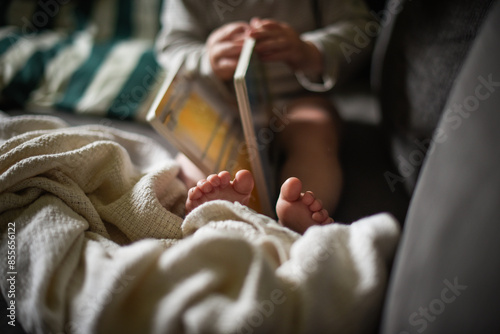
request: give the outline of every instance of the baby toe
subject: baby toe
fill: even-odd
[[[206,180],[199,181],[197,186],[202,192],[207,193],[211,192],[213,190],[213,186]]]
[[[208,175],[207,181],[214,187],[218,187],[220,185],[221,181],[218,175],[217,174],[213,174],[209,176]]]
[[[301,190],[302,192],[302,183],[299,178],[294,177],[290,177],[282,184],[280,192],[280,197],[286,201],[290,202],[294,202],[300,199],[302,195]]]
[[[309,209],[314,212],[319,211],[324,207],[322,207],[322,203],[319,199],[315,199],[312,204],[309,205]]]
[[[306,205],[307,206],[309,206],[314,202],[315,198],[314,193],[313,193],[310,191],[306,191],[302,197],[302,203]]]
[[[198,187],[192,187],[188,193],[188,195],[189,199],[194,200],[196,200],[202,197],[203,193]]]
[[[227,187],[230,183],[231,179],[231,177],[230,173],[226,171],[223,171],[219,173],[218,176],[220,180],[220,187],[223,188]]]
[[[326,209],[320,209],[322,210],[313,213],[312,215],[312,219],[317,222],[319,223],[323,223],[328,217],[328,213]]]
[[[325,221],[320,224],[324,225],[330,224],[334,223],[334,219],[330,217],[329,216],[326,220],[325,218]]]

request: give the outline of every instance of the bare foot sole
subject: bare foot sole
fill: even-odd
[[[202,180],[198,181],[197,185],[188,191],[188,197],[186,203],[186,214],[202,204],[214,200],[227,200],[233,202],[238,202],[244,205],[248,204],[254,185],[254,180],[252,174],[247,170],[241,170],[237,172],[233,181],[230,180],[231,177],[229,172],[223,171],[218,174],[213,174]]]
[[[313,193],[309,191],[302,193],[302,183],[298,178],[292,177],[283,182],[279,198],[276,205],[276,210],[279,221],[281,224],[301,234],[303,234],[311,225],[323,225],[333,223],[333,219],[329,217],[327,210],[323,208],[321,201],[315,198]]]

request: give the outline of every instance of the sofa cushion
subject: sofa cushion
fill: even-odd
[[[35,110],[46,109],[58,109],[78,113],[88,113],[124,119],[138,118],[142,119],[163,77],[163,72],[156,61],[153,48],[154,40],[159,28],[159,16],[161,0],[121,0],[69,1],[65,0],[33,1],[12,0],[5,3],[0,31],[0,84],[0,98],[3,104]]]

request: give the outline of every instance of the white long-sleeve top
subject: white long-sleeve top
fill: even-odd
[[[369,13],[363,0],[316,0],[316,4],[308,0],[215,0],[211,1],[187,0],[166,0],[163,7],[162,20],[162,30],[156,43],[159,62],[168,70],[176,57],[184,57],[186,65],[190,71],[197,71],[200,75],[215,78],[211,68],[205,43],[211,32],[228,22],[241,21],[249,22],[252,17],[270,18],[287,23],[298,32],[303,40],[313,42],[324,56],[324,72],[319,84],[311,81],[303,74],[294,72],[286,64],[279,62],[266,63],[266,74],[268,78],[270,91],[274,96],[281,97],[299,93],[304,90],[319,91],[326,91],[345,79],[362,63],[367,60],[371,50],[370,34],[365,31],[370,23],[373,28],[375,20]]]

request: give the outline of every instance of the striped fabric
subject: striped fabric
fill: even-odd
[[[159,26],[162,0],[3,0],[0,4],[0,105],[20,107],[35,111],[53,109],[125,119],[144,120],[145,114],[164,76],[154,56],[153,45]]]

